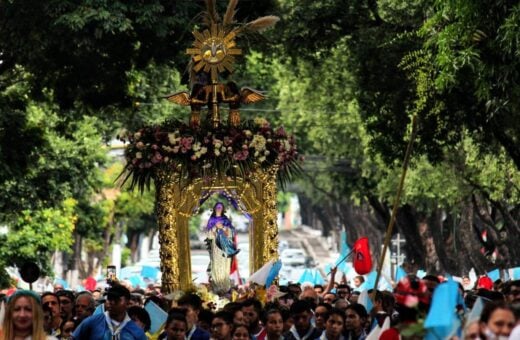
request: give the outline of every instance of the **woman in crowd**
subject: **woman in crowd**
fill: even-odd
[[[235,340],[249,340],[252,338],[249,336],[249,332],[247,327],[243,324],[235,324],[234,327],[232,335],[232,339]]]
[[[329,304],[325,303],[322,303],[318,304],[314,311],[315,323],[316,328],[322,331],[326,328],[326,322],[330,311],[332,307]]]
[[[278,340],[282,338],[284,327],[284,323],[281,311],[277,309],[269,309],[265,314],[263,320],[266,330],[266,335],[265,340]]]
[[[322,340],[342,340],[344,339],[343,335],[345,327],[345,323],[346,315],[344,311],[336,308],[332,308],[328,313],[328,317],[325,324],[325,330],[319,339]]]
[[[515,326],[515,317],[513,311],[509,305],[502,301],[495,302],[491,302],[487,303],[482,311],[480,318],[481,330],[484,339],[495,339],[508,338],[512,331]]]
[[[68,320],[63,323],[61,328],[60,331],[60,339],[65,340],[71,340],[72,338],[72,333],[73,333],[75,329],[75,325],[74,321],[70,320]]]
[[[20,290],[11,296],[7,304],[5,317],[2,329],[3,334],[0,337],[1,340],[37,340],[56,339],[53,337],[47,337],[43,325],[43,313],[39,296],[32,291]]]
[[[367,336],[365,328],[366,323],[368,318],[368,314],[364,306],[356,303],[348,306],[345,311],[346,315],[345,324],[345,328],[346,332],[345,337],[346,340],[364,340]]]

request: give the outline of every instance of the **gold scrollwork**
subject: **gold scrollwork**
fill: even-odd
[[[158,171],[155,175],[155,181],[157,188],[156,205],[160,236],[160,251],[163,289],[167,293],[178,289],[183,290],[189,289],[192,285],[191,276],[191,262],[188,223],[190,218],[197,209],[201,198],[204,193],[222,192],[241,204],[252,217],[252,225],[249,236],[250,246],[250,272],[256,271],[269,260],[278,258],[278,238],[276,195],[276,183],[277,165],[267,170],[258,169],[246,178],[239,177],[235,178],[223,177],[216,174],[210,178],[203,180],[199,178],[187,181],[174,172]]]

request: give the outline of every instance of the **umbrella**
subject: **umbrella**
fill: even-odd
[[[266,287],[270,286],[275,277],[277,276],[280,270],[282,265],[280,260],[276,261],[272,260],[268,262],[257,271],[251,275],[247,281],[249,282],[253,282],[257,284],[266,286]]]

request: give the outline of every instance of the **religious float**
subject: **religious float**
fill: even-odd
[[[223,197],[252,222],[249,230],[250,255],[249,264],[250,272],[254,272],[271,260],[278,259],[277,194],[277,180],[285,181],[299,171],[299,159],[294,138],[286,133],[283,128],[273,128],[268,121],[262,118],[241,121],[240,106],[262,101],[266,97],[263,92],[247,87],[239,88],[231,78],[235,58],[243,53],[236,41],[249,32],[259,31],[275,24],[278,18],[273,16],[262,17],[245,24],[237,23],[235,19],[237,0],[230,0],[223,18],[218,15],[214,1],[207,0],[201,29],[193,32],[195,40],[187,52],[190,57],[190,90],[177,92],[165,97],[168,101],[191,108],[189,121],[169,120],[160,125],[144,127],[124,138],[128,145],[125,152],[127,163],[122,177],[132,186],[144,190],[153,182],[156,188],[156,211],[159,231],[162,283],[164,293],[188,289],[192,287],[189,232],[188,227],[189,219],[198,212],[201,205],[212,195]],[[228,241],[229,234],[218,233],[226,228],[226,224],[218,221],[214,224],[208,224],[208,244],[210,252],[210,280],[214,291],[224,291],[230,287],[229,272],[230,260],[238,251]],[[227,113],[227,121],[221,118]]]

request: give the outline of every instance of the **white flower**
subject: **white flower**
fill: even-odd
[[[267,159],[263,156],[259,158],[258,157],[258,161],[261,163],[265,161]]]
[[[264,155],[267,156],[271,153],[270,152],[269,150],[265,150]]]
[[[208,149],[206,148],[208,147],[201,147],[200,152],[202,154],[206,154]]]
[[[200,150],[201,148],[201,144],[200,142],[196,142],[193,146],[192,148],[195,152]]]
[[[137,159],[141,159],[142,157],[142,153],[141,152],[137,152],[135,156],[136,156]]]
[[[266,140],[264,136],[260,135],[254,135],[254,136],[250,144],[251,149],[252,148],[255,148],[256,150],[261,151],[265,149],[266,144]]]
[[[170,144],[174,144],[178,143],[179,140],[180,142],[180,137],[177,136],[177,133],[169,133],[168,135],[168,139],[170,143]]]
[[[219,157],[218,156],[220,155],[220,151],[217,149],[215,149],[214,152],[215,156]]]
[[[136,132],[134,135],[135,140],[139,140],[141,138],[142,134],[140,132]]]

